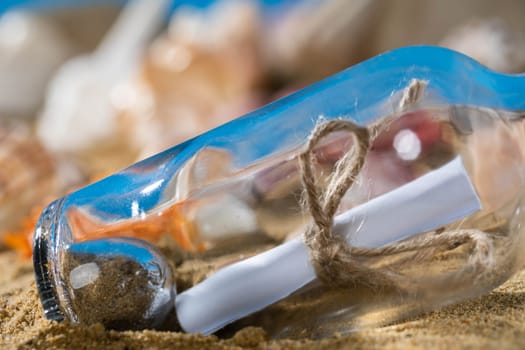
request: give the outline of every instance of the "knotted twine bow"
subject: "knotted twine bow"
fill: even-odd
[[[333,233],[332,228],[335,214],[342,198],[355,181],[363,166],[371,141],[371,134],[375,134],[379,128],[375,125],[367,128],[345,119],[337,119],[322,122],[316,126],[309,138],[305,151],[301,154],[299,159],[302,172],[302,181],[305,193],[305,202],[314,222],[304,234],[304,240],[309,249],[311,259],[319,279],[327,285],[335,287],[352,286],[356,284],[364,284],[374,287],[394,286],[398,287],[407,283],[407,277],[392,268],[400,268],[399,263],[376,268],[369,267],[364,261],[369,258],[385,257],[407,252],[416,254],[425,249],[430,255],[437,250],[452,249],[464,244],[470,244],[472,251],[467,262],[462,268],[447,274],[438,283],[455,282],[467,276],[471,277],[482,270],[486,270],[492,263],[492,247],[490,237],[483,231],[472,229],[447,231],[442,233],[423,236],[377,248],[359,248],[351,246],[344,237]],[[314,149],[322,138],[336,131],[345,131],[351,133],[354,139],[353,147],[337,162],[324,190],[318,184],[313,168],[315,162]],[[422,92],[422,81],[413,81],[402,96],[400,106],[402,110],[419,98]],[[413,259],[403,263],[414,263]]]

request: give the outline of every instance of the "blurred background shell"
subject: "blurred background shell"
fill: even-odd
[[[28,129],[22,126],[7,125],[3,122],[0,126],[0,232],[16,228],[20,220],[27,215],[34,204],[55,192],[58,188],[56,173],[57,166],[53,158],[31,134]]]
[[[26,11],[12,11],[0,16],[0,77],[0,115],[29,118],[34,117],[42,101],[48,80],[52,77],[53,72],[62,64],[70,53],[71,48],[65,37],[51,20],[42,18]]]

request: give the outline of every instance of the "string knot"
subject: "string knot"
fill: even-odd
[[[353,184],[363,167],[371,142],[371,131],[349,120],[336,119],[323,122],[317,125],[310,136],[305,149],[299,156],[306,206],[313,219],[313,223],[304,234],[304,241],[309,249],[311,260],[318,278],[327,285],[334,287],[343,287],[362,284],[374,287],[389,287],[400,288],[407,285],[407,278],[399,271],[416,260],[405,259],[403,262],[387,263],[375,268],[366,263],[367,258],[382,258],[408,252],[414,258],[426,256],[419,251],[426,250],[428,258],[440,250],[451,250],[465,244],[470,244],[473,252],[468,261],[463,267],[438,279],[443,283],[461,282],[467,275],[471,277],[480,271],[485,270],[491,265],[492,244],[489,235],[476,229],[456,230],[413,237],[407,241],[397,242],[383,247],[373,248],[359,248],[351,246],[343,236],[333,233],[332,228],[335,214],[344,195]],[[314,169],[316,159],[314,150],[322,138],[332,133],[341,131],[350,133],[354,139],[352,146],[336,163],[323,189],[318,183]]]
[[[304,234],[305,243],[309,248],[313,264],[319,278],[326,283],[339,285],[346,283],[347,278],[343,278],[344,271],[350,269],[354,270],[352,279],[355,279],[356,267],[352,259],[352,248],[345,242],[343,237],[334,234],[332,230],[334,216],[344,195],[352,185],[363,167],[370,144],[370,133],[368,129],[360,126],[350,120],[336,119],[318,124],[311,134],[307,143],[305,151],[300,155],[300,164],[302,172],[302,181],[306,196],[306,204],[315,223]],[[337,131],[350,132],[354,138],[353,147],[335,164],[335,168],[328,179],[328,184],[322,194],[314,172],[315,155],[314,149],[322,138]]]

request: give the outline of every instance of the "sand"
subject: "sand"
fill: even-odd
[[[462,349],[474,348],[525,349],[525,270],[520,272],[503,285],[487,295],[403,322],[383,327],[369,329],[346,335],[336,335],[322,340],[301,339],[297,340],[271,340],[262,328],[248,327],[239,330],[231,337],[192,335],[175,332],[143,331],[138,332],[105,330],[100,324],[83,326],[45,321],[34,283],[31,261],[22,260],[13,252],[5,251],[0,253],[0,348],[5,349],[210,349],[242,349],[246,348],[265,349],[374,349],[378,348],[397,349]],[[181,283],[191,284],[205,276],[204,272],[214,268],[209,262],[204,261],[200,263],[195,261],[180,270],[182,277]],[[228,258],[217,260],[221,265]]]

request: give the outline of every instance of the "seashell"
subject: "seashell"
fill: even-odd
[[[55,160],[31,134],[27,128],[17,125],[13,127],[0,124],[0,236],[7,230],[11,230],[17,227],[21,219],[29,214],[31,208],[58,189],[57,172],[57,168]]]
[[[0,16],[0,77],[0,111],[3,116],[33,118],[43,99],[48,81],[54,72],[66,59],[72,51],[72,47],[63,34],[52,21],[43,17],[20,10],[12,10]]]
[[[120,112],[118,124],[127,129],[131,149],[140,149],[139,158],[156,153],[165,148],[183,141],[226,122],[259,106],[262,102],[255,91],[262,76],[262,66],[257,51],[259,45],[257,39],[260,20],[258,11],[254,2],[234,1],[221,1],[205,10],[179,9],[171,20],[169,31],[155,41],[146,55],[137,78],[130,84],[115,92],[114,104]]]
[[[298,77],[304,81],[314,81],[347,67],[350,63],[356,63],[366,57],[366,51],[370,44],[369,40],[370,32],[374,31],[382,12],[377,10],[381,2],[374,0],[359,0],[355,1],[337,0],[323,1],[311,0],[296,3],[280,12],[268,23],[264,37],[264,50],[266,62],[274,71],[285,76]]]
[[[167,0],[142,0],[129,2],[123,9],[117,19],[93,53],[75,57],[64,64],[56,74],[49,85],[43,110],[40,114],[37,129],[38,136],[46,147],[56,153],[74,160],[92,175],[117,169],[130,163],[135,157],[129,158],[131,151],[126,148],[126,142],[122,145],[116,120],[116,115],[111,102],[112,91],[115,87],[129,79],[151,38],[155,34],[164,18]]]
[[[481,63],[494,70],[509,73],[516,73],[525,71],[525,55],[524,34],[512,30],[508,24],[499,19],[493,19],[484,21],[471,21],[461,26],[454,29],[441,41],[441,45],[463,53],[475,59]]]
[[[23,257],[31,257],[33,232],[40,214],[47,204],[73,186],[83,181],[84,177],[74,165],[56,157],[47,151],[35,137],[27,125],[20,122],[10,121],[0,122],[0,246],[5,245],[17,250]]]

